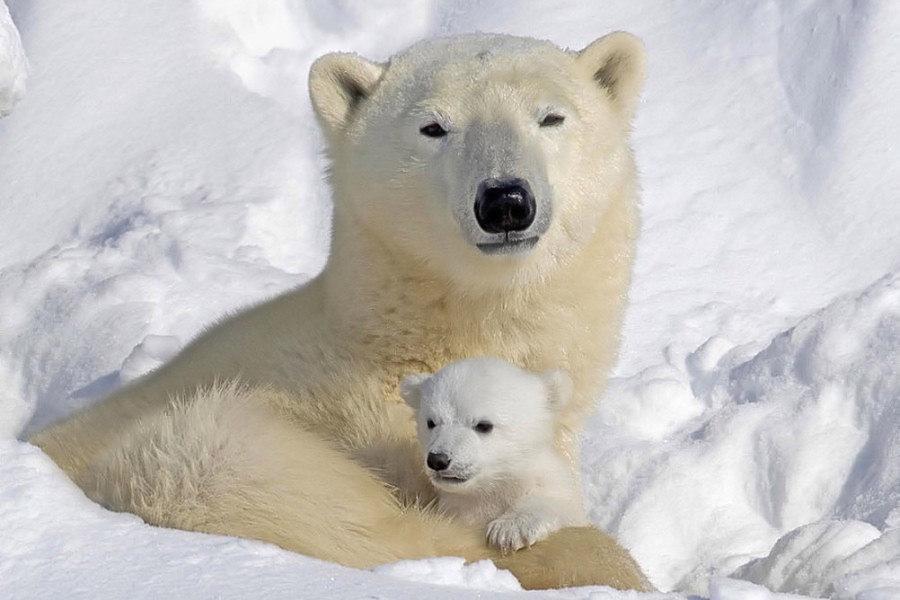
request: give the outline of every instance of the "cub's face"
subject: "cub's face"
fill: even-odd
[[[408,376],[401,385],[401,394],[416,413],[417,428],[425,469],[436,488],[446,492],[467,492],[504,479],[516,478],[528,470],[535,453],[552,447],[557,414],[571,396],[571,384],[567,376],[559,371],[537,374],[525,371],[498,359],[478,358],[452,363],[433,375],[419,374]]]
[[[311,70],[310,89],[315,109],[328,135],[338,209],[345,212],[357,226],[457,282],[474,287],[505,285],[544,275],[579,252],[599,226],[610,197],[633,178],[627,132],[643,75],[643,52],[635,37],[621,33],[604,37],[577,53],[565,52],[548,43],[505,36],[473,35],[422,42],[382,66],[347,54],[326,55]]]

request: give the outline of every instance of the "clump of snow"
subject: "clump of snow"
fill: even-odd
[[[176,355],[182,346],[182,342],[175,336],[153,335],[148,335],[140,342],[124,360],[119,370],[119,379],[123,381],[129,381],[157,368]]]
[[[0,117],[5,116],[11,112],[13,107],[21,98],[24,94],[27,77],[27,62],[18,31],[4,2],[0,0]]]
[[[373,572],[415,582],[460,586],[469,588],[494,591],[513,590],[523,590],[517,580],[510,572],[497,568],[491,561],[485,560],[466,564],[463,558],[451,557],[440,557],[424,560],[406,560],[374,568]]]
[[[10,98],[7,73],[21,74],[19,33],[29,54],[28,98],[0,123],[0,434],[0,583],[3,598],[161,597],[484,597],[485,591],[430,585],[441,577],[457,586],[513,584],[502,572],[449,559],[384,567],[381,573],[345,569],[254,542],[157,529],[91,504],[37,449],[13,440],[72,412],[164,361],[217,317],[305,282],[325,265],[330,224],[330,198],[322,176],[321,141],[305,94],[308,65],[329,50],[355,51],[379,61],[421,37],[479,30],[538,36],[576,49],[614,28],[634,31],[647,42],[649,80],[633,134],[642,177],[643,227],[617,375],[585,433],[583,468],[591,517],[629,546],[659,589],[708,594],[717,599],[775,598],[784,591],[866,600],[896,598],[900,494],[897,290],[900,161],[892,160],[900,134],[899,3],[816,2],[736,0],[726,3],[670,2],[484,1],[326,3],[279,0],[111,1],[7,0],[17,34],[0,2],[0,98]],[[663,597],[590,588],[535,596],[616,600]],[[427,584],[386,574],[427,573]]]

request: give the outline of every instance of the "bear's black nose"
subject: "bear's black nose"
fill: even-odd
[[[489,179],[482,182],[479,187],[476,197],[474,208],[476,219],[480,227],[487,233],[503,233],[526,230],[534,221],[536,213],[536,203],[526,180],[516,178],[503,180]]]
[[[427,464],[430,469],[437,471],[442,471],[448,468],[451,462],[450,458],[444,453],[429,453],[427,457]]]

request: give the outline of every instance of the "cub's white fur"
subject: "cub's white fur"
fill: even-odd
[[[588,524],[576,481],[570,468],[554,448],[554,432],[557,419],[572,397],[572,381],[564,371],[554,370],[536,375],[497,358],[474,358],[451,363],[432,375],[418,374],[407,376],[401,384],[401,395],[415,411],[419,440],[430,479],[439,493],[439,505],[442,510],[472,525],[486,526],[488,541],[503,551],[516,550],[541,540],[562,527]]]

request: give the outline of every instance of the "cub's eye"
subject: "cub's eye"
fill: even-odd
[[[434,420],[428,419],[426,423],[427,428],[429,429],[433,429],[435,426]]]
[[[553,127],[561,125],[564,121],[565,117],[561,115],[553,113],[550,113],[543,118],[540,122],[540,127]]]
[[[493,424],[487,421],[479,421],[474,427],[475,431],[482,434],[486,434],[491,432],[493,428]]]
[[[435,138],[439,138],[444,136],[448,133],[442,126],[437,123],[430,123],[420,128],[419,132],[428,137]]]

